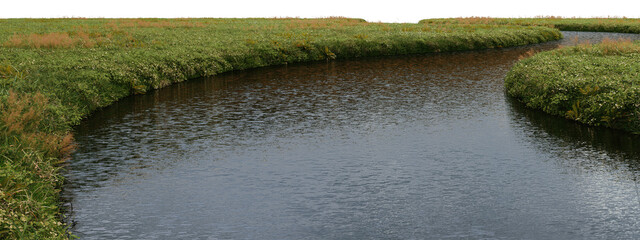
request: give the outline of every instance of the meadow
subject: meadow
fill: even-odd
[[[74,148],[71,128],[93,112],[131,94],[139,94],[190,79],[211,76],[224,72],[267,66],[304,62],[388,55],[415,54],[507,47],[551,41],[563,37],[558,30],[545,27],[483,24],[452,24],[448,23],[404,24],[370,23],[360,19],[335,18],[317,19],[284,18],[280,19],[0,19],[0,159],[0,239],[65,239],[69,237],[62,220],[58,194],[63,180],[60,174],[62,165]]]

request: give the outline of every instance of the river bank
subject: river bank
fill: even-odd
[[[368,23],[359,19],[331,18],[327,19],[10,19],[0,20],[0,105],[1,155],[4,160],[0,176],[1,188],[0,237],[26,239],[63,239],[67,237],[59,216],[58,193],[62,179],[59,174],[61,160],[74,148],[70,128],[96,109],[107,106],[128,95],[139,94],[189,79],[214,75],[223,72],[290,63],[373,56],[411,54],[507,47],[545,42],[562,38],[558,30],[542,27],[503,26],[487,25],[467,26],[447,24],[398,24]]]
[[[430,19],[421,20],[420,23],[427,24],[443,24],[447,23],[454,24],[469,24],[467,25],[478,24],[505,25],[538,26],[543,26],[555,28],[564,31],[578,31],[601,32],[632,33],[640,33],[640,19],[628,18],[572,18],[552,17],[530,18],[499,18],[477,17],[469,18]]]
[[[589,127],[528,109],[505,94],[504,77],[521,55],[531,51],[545,51],[572,45],[574,38],[595,42],[628,34],[563,32],[564,40],[512,48],[319,62],[238,71],[178,84],[145,94],[126,98],[96,112],[73,130],[78,147],[63,173],[66,181],[62,193],[72,232],[83,239],[186,239],[209,238],[232,239],[402,239],[444,238],[543,239],[595,239],[600,238],[627,239],[640,234],[636,188],[639,158],[638,151],[630,150],[640,142],[638,137],[615,130]]]
[[[516,64],[505,80],[505,87],[509,95],[525,103],[529,107],[542,110],[550,114],[567,118],[592,126],[602,126],[620,129],[636,134],[640,134],[640,93],[638,89],[640,69],[638,62],[640,51],[640,43],[625,39],[608,39],[599,44],[585,42],[572,47],[537,54],[531,53],[527,58]],[[567,31],[614,32],[640,34],[640,19],[620,18],[563,18],[559,17],[547,18],[477,18],[433,19],[422,20],[421,23],[458,24],[468,25],[481,24],[535,26],[545,26]]]
[[[536,54],[517,63],[505,78],[505,86],[508,94],[524,103],[529,107],[542,110],[550,114],[563,117],[594,126],[602,126],[620,129],[636,134],[640,134],[640,81],[638,77],[640,73],[640,44],[627,40],[606,40],[599,44],[592,44],[586,43],[571,47]]]

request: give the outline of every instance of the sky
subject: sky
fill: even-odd
[[[337,16],[361,18],[371,22],[416,22],[422,19],[431,18],[466,17],[476,16],[491,17],[525,17],[548,16],[577,17],[621,17],[640,18],[640,0],[598,0],[567,1],[559,0],[539,0],[535,1],[499,0],[476,1],[468,0],[414,1],[402,0],[387,1],[363,0],[329,0],[319,1],[287,0],[225,0],[221,1],[209,0],[104,0],[100,1],[90,0],[7,0],[0,5],[0,18],[49,18],[72,17],[105,18],[166,18],[199,17],[224,18],[236,17],[240,18],[253,17],[298,17],[307,18]]]

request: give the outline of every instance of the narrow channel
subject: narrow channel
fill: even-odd
[[[615,130],[588,127],[527,109],[505,96],[502,78],[524,52],[548,50],[586,40],[595,43],[604,38],[640,38],[630,34],[563,32],[565,40],[525,47],[479,51],[322,62],[256,69],[224,74],[208,79],[194,80],[142,95],[130,97],[95,113],[74,130],[79,148],[65,169],[66,184],[63,192],[72,233],[84,239],[458,239],[636,239],[640,237],[640,198],[637,179],[640,175],[640,138]]]

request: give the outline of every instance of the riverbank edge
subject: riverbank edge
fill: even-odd
[[[516,99],[530,108],[541,110],[552,115],[567,118],[591,126],[602,126],[621,130],[635,134],[640,134],[640,114],[637,110],[639,106],[633,101],[622,102],[622,99],[634,99],[639,97],[637,92],[626,89],[629,85],[617,85],[613,83],[596,82],[598,78],[605,78],[610,74],[617,74],[613,72],[603,72],[599,75],[589,77],[590,81],[580,81],[574,85],[559,84],[562,80],[559,75],[550,72],[549,68],[562,62],[566,64],[573,62],[578,53],[596,62],[595,58],[600,58],[599,64],[615,64],[610,60],[625,53],[619,51],[618,47],[587,44],[592,51],[579,51],[580,46],[567,49],[552,50],[551,53],[542,53],[531,56],[516,63],[505,77],[505,88],[507,95]],[[419,22],[424,23],[486,24],[507,25],[538,26],[552,27],[564,31],[607,32],[640,34],[640,20],[624,18],[604,18],[600,19],[586,18],[527,18],[523,19],[513,18],[459,18],[457,19],[426,19]],[[564,65],[564,71],[570,71],[578,75],[583,76],[587,74],[570,65]],[[620,96],[606,96],[610,101],[603,101],[604,95],[613,92],[628,94]],[[608,53],[603,55],[603,51],[612,50]],[[630,66],[625,70],[634,71]],[[574,75],[569,81],[576,80]],[[557,56],[552,59],[549,54]],[[566,54],[572,51],[577,54]]]
[[[501,18],[479,17],[472,17],[468,18],[457,18],[435,19],[424,19],[418,22],[421,24],[428,24],[433,23],[440,24],[444,23],[457,24],[478,24],[501,25],[538,26],[543,26],[557,29],[563,31],[605,32],[626,33],[633,33],[640,34],[640,19],[626,18],[563,18],[559,17],[539,18]]]
[[[634,134],[640,134],[640,102],[632,99],[640,99],[640,95],[632,82],[628,82],[619,72],[603,70],[596,76],[588,76],[587,71],[594,71],[587,66],[580,71],[577,56],[581,55],[580,59],[586,59],[596,65],[606,65],[604,69],[610,69],[618,64],[613,59],[625,55],[633,54],[613,45],[605,46],[598,44],[588,46],[589,51],[579,50],[580,46],[537,54],[516,63],[505,77],[505,88],[507,95],[516,99],[530,108],[541,110],[552,115],[562,117],[592,126],[600,126],[618,129]],[[543,26],[555,28],[563,31],[607,32],[640,34],[640,20],[623,18],[490,18],[475,17],[474,18],[440,19],[423,19],[419,23],[482,24],[536,26]],[[561,63],[566,72],[573,72],[573,76],[562,76],[549,70]],[[634,64],[622,68],[631,73],[640,67]],[[626,83],[620,84],[616,83],[612,79]],[[577,78],[587,76],[587,80]],[[607,81],[598,81],[606,78],[610,79]],[[637,63],[640,58],[635,57]]]
[[[0,209],[0,238],[33,239],[68,239],[67,227],[61,222],[59,193],[63,180],[60,174],[60,165],[64,159],[72,150],[73,144],[69,125],[66,130],[41,131],[38,127],[39,123],[49,121],[58,121],[59,113],[53,113],[49,107],[52,102],[40,93],[19,93],[11,92],[7,100],[0,104],[2,113],[4,141],[2,144],[10,151],[5,158],[0,174],[2,185],[0,198],[4,207]],[[475,50],[533,44],[561,39],[562,35],[556,29],[540,28],[529,28],[532,30],[521,34],[505,35],[501,38],[487,39],[482,35],[478,35],[474,38],[443,38],[436,42],[425,42],[421,39],[401,39],[406,42],[391,44],[399,48],[390,50],[367,49],[371,44],[379,45],[383,42],[359,41],[327,41],[328,45],[314,47],[326,51],[326,60],[389,55],[398,55]],[[251,56],[227,56],[223,59],[233,59],[234,61],[220,62],[218,66],[213,66],[215,74],[258,67],[281,65],[283,62],[273,62],[258,66],[238,65],[257,56]],[[322,60],[314,54],[310,54],[294,62],[309,62]],[[78,106],[77,109],[91,109],[79,114],[85,117],[98,108],[94,106]],[[116,97],[112,103],[135,92],[129,93]],[[142,89],[158,89],[158,86],[141,86]],[[343,48],[343,44],[351,44],[354,48]],[[280,46],[297,50],[298,46]],[[170,64],[171,59],[167,59],[166,64]],[[178,82],[181,80],[174,80],[170,83]]]
[[[638,77],[640,73],[640,42],[607,40],[599,44],[583,44],[536,54],[518,62],[512,67],[505,78],[505,88],[507,95],[533,109],[537,109],[552,115],[576,121],[586,125],[619,129],[634,134],[640,134],[640,87],[638,83]]]

